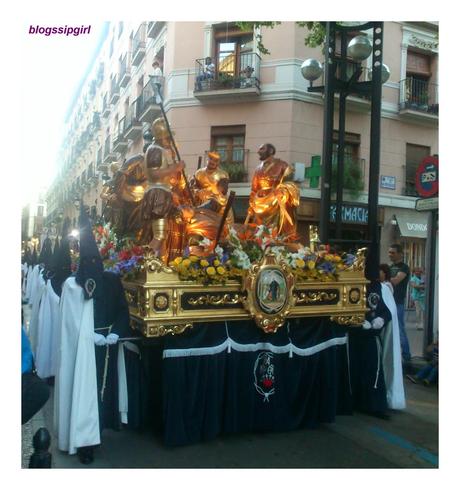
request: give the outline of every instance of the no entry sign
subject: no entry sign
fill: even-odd
[[[431,197],[438,194],[439,182],[439,165],[437,156],[428,156],[423,159],[416,171],[415,182],[416,190],[421,197]]]

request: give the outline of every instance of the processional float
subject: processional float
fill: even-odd
[[[296,233],[295,210],[299,203],[299,191],[295,183],[289,181],[290,165],[274,157],[276,149],[269,144],[263,145],[259,151],[261,162],[254,173],[247,217],[245,224],[234,223],[231,206],[235,193],[228,193],[229,175],[220,165],[220,154],[208,152],[206,167],[198,169],[191,179],[187,178],[164,110],[159,85],[154,81],[157,102],[163,115],[154,121],[151,129],[154,139],[144,152],[128,159],[104,186],[102,195],[106,225],[96,227],[96,237],[106,266],[123,273],[123,283],[129,307],[132,328],[149,338],[180,334],[198,323],[251,319],[266,332],[276,332],[291,317],[326,317],[343,326],[362,325],[366,311],[366,280],[364,274],[364,250],[359,250],[356,256],[332,253],[325,246],[323,250],[311,250],[301,244]]]

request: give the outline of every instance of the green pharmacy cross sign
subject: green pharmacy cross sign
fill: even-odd
[[[311,159],[311,166],[305,169],[305,178],[310,179],[310,188],[319,188],[319,180],[321,176],[321,156],[317,155],[313,155]]]

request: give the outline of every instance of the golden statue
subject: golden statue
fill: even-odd
[[[178,256],[182,255],[183,227],[179,215],[178,206],[189,204],[189,198],[186,191],[186,183],[183,171],[185,165],[183,161],[176,162],[172,141],[164,119],[161,117],[152,122],[153,143],[146,150],[144,161],[144,172],[148,181],[142,205],[141,214],[143,225],[143,242],[149,245],[160,258],[166,263]]]
[[[104,203],[103,214],[105,219],[111,222],[116,233],[122,236],[129,234],[134,234],[139,240],[142,226],[140,216],[141,204],[147,184],[147,180],[143,170],[143,163],[144,157],[141,153],[131,157],[124,162],[121,168],[116,164],[112,164],[111,169],[114,173],[113,177],[109,182],[105,183],[100,196]]]
[[[227,197],[229,181],[229,176],[227,172],[219,167],[220,163],[220,155],[216,152],[208,152],[206,167],[196,171],[194,175],[192,186],[194,193],[196,202],[198,206],[203,205],[217,212],[222,215],[224,211],[227,201]],[[230,210],[227,220],[228,223],[234,223],[233,214]]]
[[[299,205],[300,195],[298,187],[292,182],[285,182],[286,178],[292,173],[292,169],[288,163],[274,157],[276,150],[272,144],[267,143],[260,146],[258,152],[261,162],[254,173],[249,201],[249,206],[246,224],[251,222],[256,224],[271,227],[276,227],[278,235],[282,236],[285,241],[295,239],[296,231],[296,222],[295,209]]]

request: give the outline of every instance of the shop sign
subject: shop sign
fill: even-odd
[[[368,224],[368,208],[361,206],[354,206],[344,204],[346,205],[342,205],[342,223]],[[336,221],[336,205],[334,204],[330,206],[330,219],[333,223]]]

